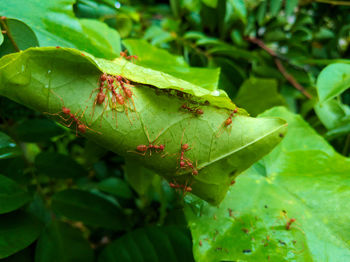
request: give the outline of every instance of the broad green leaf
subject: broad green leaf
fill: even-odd
[[[113,195],[121,198],[128,199],[132,198],[133,195],[131,190],[127,183],[123,179],[117,178],[109,178],[100,182],[97,186],[98,189],[102,191]]]
[[[20,155],[21,153],[20,149],[18,148],[16,144],[9,136],[2,132],[0,132],[0,159],[12,158]]]
[[[116,230],[125,230],[129,224],[123,212],[120,208],[109,201],[95,194],[85,191],[73,189],[62,191],[55,194],[52,199],[52,208],[58,213],[72,220],[81,221],[88,225]]]
[[[2,175],[0,175],[0,214],[6,213],[10,212],[19,208],[31,200],[31,195],[20,187],[16,182]]]
[[[82,54],[77,50],[61,48],[35,48],[18,54],[16,59],[8,60],[0,69],[0,94],[39,111],[58,115],[63,106],[68,108],[84,123],[88,124],[87,136],[97,144],[124,156],[136,159],[171,181],[175,179],[180,183],[193,184],[193,193],[214,204],[219,203],[224,196],[232,179],[272,149],[282,138],[281,134],[286,132],[285,122],[277,118],[266,118],[256,119],[246,116],[245,110],[239,109],[233,118],[232,124],[227,127],[223,125],[232,112],[224,108],[234,109],[236,107],[226,95],[213,96],[210,91],[164,73],[132,64],[122,59],[110,61],[95,58],[87,54]],[[133,101],[127,101],[127,106],[114,108],[110,98],[105,111],[103,106],[96,105],[93,118],[91,117],[96,90],[92,98],[90,93],[98,87],[98,80],[102,72],[115,75],[122,75],[133,82]],[[193,147],[185,155],[199,171],[199,176],[192,176],[193,168],[179,169],[179,158],[181,151],[181,141]],[[165,155],[156,152],[149,156],[149,151],[143,156],[135,152],[138,145],[148,144],[156,139],[155,144],[165,143]],[[205,113],[198,117],[180,108],[184,103],[193,108],[200,107]],[[57,119],[67,126],[69,122],[57,117]],[[72,127],[77,130],[77,126],[73,122]]]
[[[64,133],[64,130],[58,126],[55,122],[47,119],[26,119],[20,122],[11,129],[13,136],[17,139],[24,142],[37,142],[48,141],[52,137],[60,135]]]
[[[350,250],[347,244],[349,240],[349,216],[348,211],[350,206],[347,200],[350,195],[350,159],[341,156],[299,116],[289,113],[286,109],[278,107],[264,113],[263,116],[283,117],[288,121],[289,130],[284,140],[269,154],[242,174],[230,190],[219,208],[213,207],[198,199],[187,199],[189,203],[186,207],[186,215],[192,234],[194,242],[194,255],[197,261],[245,260],[249,261],[347,261],[350,256]],[[291,218],[296,218],[295,222],[287,230],[287,224]]]
[[[2,21],[6,24],[7,29],[10,33],[14,42],[15,42],[17,46],[20,50],[24,50],[31,47],[39,46],[38,40],[35,34],[31,28],[26,24],[19,20],[15,19],[10,19],[8,18]],[[5,33],[4,41],[0,49],[0,57],[6,54],[12,53],[17,51],[14,46],[12,42]],[[2,30],[7,31],[3,27]],[[1,2],[0,5],[1,7]]]
[[[10,1],[0,1],[0,9],[3,15],[7,17],[20,19],[32,28],[38,38],[40,46],[52,46],[75,47],[100,57],[109,58],[113,58],[119,56],[120,48],[120,38],[118,32],[110,28],[105,24],[96,20],[78,19],[74,16],[73,9],[74,0],[58,0],[48,1],[32,0],[30,1],[16,0]]]
[[[21,212],[14,212],[4,215],[0,215],[0,259],[7,257],[27,247],[38,238],[42,228],[42,224],[36,219],[32,216],[24,212],[20,211]]]
[[[331,99],[339,95],[343,92],[350,87],[350,65],[343,63],[335,63],[337,64],[332,64],[323,69],[319,75],[317,79],[317,83],[316,85],[320,103],[326,102],[326,101]]]
[[[127,262],[156,261],[167,261],[172,262],[193,261],[193,257],[191,247],[191,238],[188,230],[183,227],[169,226],[164,227],[151,227],[141,228],[130,232],[119,238],[110,244],[103,250],[98,259],[99,262],[112,262],[123,261]]]
[[[129,39],[123,41],[123,43],[132,55],[137,55],[138,59],[133,61],[138,65],[167,73],[168,74],[184,80],[196,85],[212,91],[217,89],[218,85],[220,70],[219,68],[215,69],[189,67],[188,65],[182,57],[173,55],[166,51],[158,48],[150,44],[143,40]]]
[[[282,96],[278,93],[277,89],[278,85],[276,80],[271,79],[253,78],[249,78],[244,82],[240,88],[235,100],[238,106],[245,108],[253,117],[259,114],[272,107],[286,104]]]
[[[218,0],[202,0],[203,3],[212,8],[216,8],[217,6]]]
[[[54,152],[41,152],[35,159],[35,165],[39,174],[44,174],[50,177],[57,178],[63,178],[61,179],[70,178],[75,178],[80,177],[87,176],[87,171],[79,164],[70,157],[65,155]]]
[[[35,262],[90,262],[94,261],[93,252],[88,241],[83,237],[82,232],[64,223],[58,221],[54,221],[48,225],[40,237],[36,247]]]

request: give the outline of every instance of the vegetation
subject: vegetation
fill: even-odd
[[[176,0],[164,1],[66,0],[38,1],[11,0],[0,3],[0,261],[114,262],[119,261],[347,261],[350,257],[349,240],[350,152],[350,30],[349,3],[344,1],[316,0],[312,1],[248,0]]]

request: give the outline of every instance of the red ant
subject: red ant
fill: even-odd
[[[136,112],[136,109],[135,104],[133,99],[133,95],[134,95],[131,89],[125,86],[125,84],[126,84],[130,85],[130,81],[125,78],[121,77],[123,76],[118,75],[117,77],[116,75],[116,79],[120,85],[125,95],[128,99],[131,99],[135,112]]]
[[[297,220],[295,218],[291,218],[291,220],[290,218],[288,222],[287,220],[286,229],[286,230],[290,230],[290,228],[292,224],[293,223]]]
[[[196,107],[194,108],[189,107],[186,103],[182,105],[181,106],[180,108],[188,111],[194,114],[195,115],[199,116],[205,113],[204,112],[201,108]]]
[[[183,196],[185,196],[187,192],[191,192],[192,191],[192,187],[188,186],[187,185],[187,181],[185,185],[177,184],[176,182],[174,183],[170,182],[169,185],[170,187],[175,189],[177,191],[178,189],[182,189],[183,191]]]
[[[133,55],[128,56],[127,54],[127,50],[123,51],[121,51],[120,54],[121,57],[123,57],[128,60],[136,59],[137,61],[138,57],[139,56]]]
[[[232,119],[234,116],[238,111],[238,107],[236,107],[230,114],[228,118],[220,125],[222,127],[220,128],[219,129],[216,136],[218,137],[219,132],[220,134],[221,128],[227,127],[232,124]]]
[[[90,95],[90,99],[92,95],[97,89],[99,91],[95,99],[93,105],[92,116],[91,120],[93,118],[96,104],[97,104],[101,105],[105,100],[107,95],[108,89],[105,94],[103,91],[105,87],[106,89],[105,85],[105,81],[106,81],[108,76],[106,74],[102,74],[100,77],[99,82],[99,87],[94,89],[91,93]],[[108,104],[106,103],[104,110],[104,112]]]
[[[185,132],[183,132],[181,140],[181,146],[180,161],[180,168],[184,169],[188,167],[192,169],[192,174],[196,176],[197,174],[198,176],[198,171],[193,165],[192,161],[188,160],[190,159],[185,158],[184,153],[192,149],[193,148],[189,148],[189,146],[186,142],[186,144],[182,144],[184,133]]]
[[[74,114],[70,112],[72,110],[64,106],[64,102],[62,98],[56,94],[51,90],[51,92],[52,92],[61,99],[63,105],[62,107],[62,111],[61,111],[57,113],[47,113],[45,114],[56,115],[58,116],[66,122],[70,120],[71,119],[72,121],[68,124],[65,126],[70,127],[74,122],[76,125],[76,136],[78,136],[78,131],[81,133],[86,133],[87,128],[88,129],[90,130],[98,133],[101,134],[101,133],[90,128],[86,125],[80,120],[83,116],[87,108],[87,106],[83,112],[82,112],[81,116],[77,117],[78,114],[80,110]],[[69,118],[64,118],[64,117],[60,115],[62,113],[68,117]]]
[[[136,148],[136,150],[139,152],[134,151],[130,151],[128,152],[132,152],[145,156],[146,153],[149,148],[150,157],[152,154],[152,150],[157,153],[163,152],[165,148],[165,145],[163,144],[158,145],[153,143],[158,139],[158,138],[161,134],[161,131],[158,135],[151,143],[148,132],[145,126],[145,133],[146,133],[149,144],[150,145],[138,145]],[[141,153],[142,152],[144,153]]]

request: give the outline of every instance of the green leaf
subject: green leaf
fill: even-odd
[[[246,116],[245,110],[239,109],[233,118],[232,124],[227,127],[223,125],[236,107],[226,95],[215,90],[219,96],[213,96],[210,91],[164,73],[132,64],[122,59],[110,61],[95,58],[87,54],[82,55],[78,50],[59,48],[34,48],[20,53],[16,57],[0,68],[0,94],[36,110],[58,115],[63,106],[68,108],[89,128],[85,134],[97,144],[124,156],[136,159],[170,181],[176,178],[177,182],[193,184],[193,192],[214,204],[219,203],[224,196],[232,179],[273,148],[282,138],[278,135],[286,132],[285,121],[276,118],[256,119]],[[105,106],[96,105],[93,118],[92,115],[94,99],[101,71],[115,75],[121,75],[133,82],[133,101],[128,100],[126,105],[115,108],[110,98]],[[165,143],[165,155],[154,153],[150,156],[141,156],[135,152],[138,145],[148,144],[157,138],[156,143]],[[193,168],[179,169],[178,157],[181,152],[181,141],[190,144],[193,149],[187,152],[186,156],[200,172],[197,177],[192,176]],[[194,108],[200,107],[205,113],[198,117],[180,108],[185,103]],[[69,122],[57,117],[66,126]],[[77,132],[77,125],[72,121],[72,126]]]
[[[270,3],[270,8],[269,10],[272,17],[278,16],[277,15],[280,10],[282,6],[282,2],[284,1],[281,0],[271,0]]]
[[[2,43],[3,43],[4,39],[3,33],[1,31],[0,34],[0,47]]]
[[[317,82],[316,86],[319,98],[321,103],[325,102],[339,95],[350,87],[350,65],[342,63],[335,63],[337,64],[332,64],[323,69],[317,78]]]
[[[70,178],[75,178],[80,177],[87,176],[87,171],[78,163],[68,156],[54,152],[41,152],[35,159],[35,165],[37,169],[38,173],[43,174],[55,178],[63,178],[61,179]]]
[[[143,167],[139,162],[133,159],[126,159],[125,164],[125,173],[126,179],[128,182],[136,192],[140,195],[145,195],[148,191],[151,185],[155,175],[155,172],[152,171],[147,168]]]
[[[235,11],[235,12],[243,23],[246,23],[247,21],[247,12],[244,0],[230,0],[230,2],[232,5]]]
[[[346,200],[350,195],[350,185],[349,181],[350,167],[350,159],[341,156],[299,116],[289,113],[286,109],[278,107],[264,113],[263,116],[282,117],[286,119],[289,126],[289,130],[285,138],[271,153],[255,164],[237,179],[236,183],[230,190],[219,208],[210,206],[201,200],[193,199],[186,208],[186,215],[192,234],[194,242],[194,256],[199,261],[237,260],[252,261],[324,261],[335,258],[345,261],[350,255],[350,250],[347,245],[349,238],[349,205]],[[296,218],[295,222],[287,230],[287,224],[291,218]]]
[[[128,185],[123,179],[117,178],[107,178],[99,183],[97,186],[98,189],[104,192],[114,195],[114,196],[126,199],[131,199],[133,195],[131,190]]]
[[[9,136],[2,132],[0,132],[0,159],[3,159],[12,158],[20,155],[21,153],[20,149],[18,148],[16,144]]]
[[[131,54],[138,56],[138,59],[134,62],[138,65],[156,70],[161,71],[178,78],[182,79],[195,85],[200,86],[211,91],[216,90],[218,85],[220,70],[219,68],[214,69],[189,67],[188,65],[182,57],[173,55],[163,49],[160,49],[150,44],[143,40],[129,39],[123,41],[123,46],[124,44]]]
[[[288,0],[290,1],[286,1],[285,4],[285,12],[287,16],[292,15],[294,13],[294,9],[298,6],[298,0]]]
[[[6,24],[6,28],[2,28],[2,30],[9,31],[13,40],[21,51],[31,47],[39,46],[38,40],[35,34],[31,28],[26,24],[20,20],[8,18],[2,21]],[[4,41],[1,46],[0,53],[0,57],[6,54],[12,53],[17,51],[12,42],[9,38],[7,34],[5,34]],[[3,10],[0,2],[0,8]]]
[[[56,261],[63,262],[90,262],[94,261],[93,252],[88,241],[83,237],[82,232],[64,223],[58,221],[54,221],[50,224],[49,224],[43,233],[40,237],[36,249],[35,258],[35,262],[52,262]]]
[[[25,142],[37,142],[48,141],[52,137],[60,135],[64,133],[64,130],[61,128],[54,122],[48,119],[26,119],[14,126],[11,130],[14,137],[19,140]]]
[[[99,21],[84,19],[78,19],[74,16],[73,9],[74,0],[64,0],[46,1],[34,0],[30,1],[14,0],[9,2],[1,1],[0,8],[3,16],[20,19],[32,28],[36,34],[39,40],[40,46],[53,46],[74,47],[91,53],[99,57],[112,58],[119,56],[120,48],[120,38],[118,32],[110,28],[105,24]]]
[[[259,114],[272,107],[286,104],[283,97],[278,93],[277,89],[278,85],[276,80],[271,79],[253,78],[249,78],[244,82],[240,88],[235,100],[238,106],[245,108],[251,115],[255,116]]]
[[[125,216],[120,208],[111,202],[102,198],[95,194],[85,191],[73,189],[62,191],[55,194],[52,199],[52,208],[58,213],[72,220],[81,221],[88,225],[110,229],[115,230],[126,230],[129,224]]]
[[[21,212],[14,212],[4,215],[0,215],[0,259],[7,257],[27,247],[38,238],[42,228],[42,224],[36,219],[32,216],[24,212],[20,211]]]
[[[32,262],[35,260],[31,257],[33,256],[31,247],[28,247],[6,258],[1,260],[1,262]]]
[[[179,261],[194,261],[191,248],[191,237],[187,229],[183,227],[168,226],[166,227],[151,227],[141,228],[126,234],[108,245],[102,252],[98,259],[99,262],[136,261],[134,262],[143,261],[167,261],[172,262]]]
[[[317,103],[314,108],[317,115],[321,121],[328,130],[337,128],[343,125],[345,125],[349,123],[350,117],[350,108],[346,105],[342,104],[339,100],[333,99],[327,101],[323,103]]]
[[[6,213],[10,212],[19,208],[31,200],[31,195],[27,192],[22,189],[16,182],[2,175],[0,175],[0,214]]]
[[[216,8],[218,3],[218,0],[202,0],[202,4],[203,3],[212,8]]]

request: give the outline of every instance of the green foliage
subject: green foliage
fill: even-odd
[[[350,162],[350,99],[349,80],[350,8],[344,1],[220,0],[123,0],[119,1],[105,0],[14,0],[0,2],[0,258],[3,262],[89,261],[349,261],[348,209]],[[102,73],[124,76],[127,87],[133,91],[132,100],[119,84],[114,87],[125,102],[119,105],[111,86],[105,88],[105,103],[96,103]],[[164,150],[148,149],[145,155],[137,150],[137,145],[165,144]],[[75,116],[61,113],[63,107],[69,108]],[[186,167],[181,168],[181,154]],[[204,114],[195,114],[197,109],[203,110]]]

